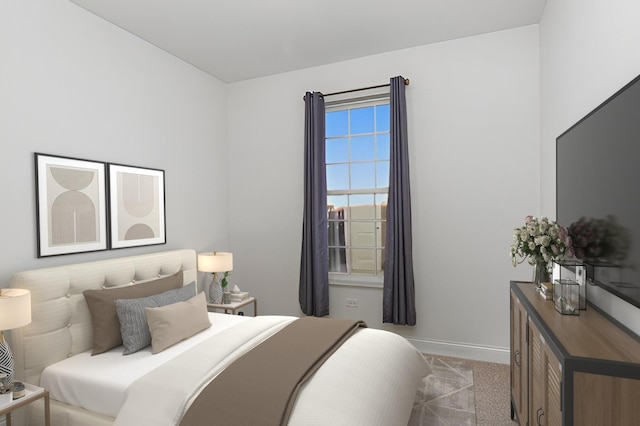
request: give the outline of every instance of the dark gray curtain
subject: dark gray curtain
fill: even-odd
[[[406,107],[404,78],[398,76],[390,80],[390,170],[389,189],[387,211],[387,231],[385,245],[385,262],[383,300],[383,322],[404,325],[416,325],[416,320],[413,263],[412,258],[411,207]]]
[[[305,124],[304,195],[303,228],[299,292],[299,300],[302,311],[309,316],[324,316],[329,314],[328,242],[328,232],[326,186],[325,151],[325,111],[324,100],[321,93],[313,93],[307,92],[305,96]]]

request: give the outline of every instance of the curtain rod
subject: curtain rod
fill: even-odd
[[[385,87],[389,87],[391,83],[386,83],[388,84],[383,84],[372,86],[354,89],[347,90],[336,92],[325,94],[323,94],[320,92],[323,97],[331,96],[349,93],[368,90],[380,88]],[[408,86],[410,84],[410,80],[407,78],[405,78],[404,81],[405,86]],[[303,96],[303,101],[305,98],[305,96]]]

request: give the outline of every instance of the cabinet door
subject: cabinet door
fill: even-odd
[[[574,375],[574,399],[573,412],[575,425],[591,426],[612,425],[637,425],[640,421],[640,380],[636,379],[577,372]]]
[[[514,412],[521,424],[525,424],[527,417],[527,410],[528,406],[527,397],[528,390],[527,385],[527,361],[528,357],[527,344],[527,314],[520,302],[513,292],[511,292],[510,308],[511,318],[511,360],[510,364],[511,368],[511,393],[514,406]]]
[[[559,361],[548,345],[545,345],[545,369],[547,386],[546,387],[545,412],[547,416],[547,425],[552,426],[562,426],[562,422],[561,389],[562,367]]]
[[[529,401],[529,424],[537,426],[562,426],[561,400],[561,374],[562,368],[558,360],[533,322],[529,322]]]

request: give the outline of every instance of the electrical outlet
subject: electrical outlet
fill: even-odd
[[[346,306],[348,307],[357,308],[360,300],[352,298],[347,298],[346,301]]]

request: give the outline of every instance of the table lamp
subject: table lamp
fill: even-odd
[[[223,290],[218,280],[218,273],[224,272],[226,273],[233,270],[233,255],[229,252],[207,252],[198,254],[198,270],[202,272],[208,272],[213,273],[213,279],[209,289],[209,298],[212,303],[220,303],[222,300]]]
[[[31,295],[29,290],[10,288],[0,289],[0,373],[6,373],[9,383],[13,383],[14,363],[13,356],[7,343],[4,338],[3,331],[18,328],[26,325],[31,322]]]

